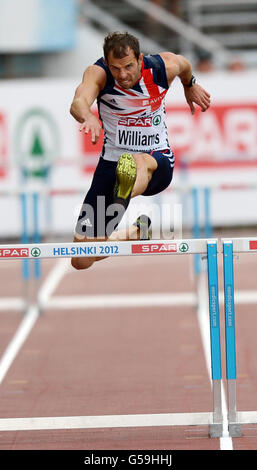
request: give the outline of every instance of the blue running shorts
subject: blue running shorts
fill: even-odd
[[[95,170],[90,188],[84,199],[75,230],[75,235],[84,236],[88,238],[104,238],[109,236],[117,227],[123,215],[125,210],[121,213],[117,214],[113,209],[113,196],[116,177],[116,170],[117,162],[104,160],[101,156]],[[155,159],[158,165],[146,190],[142,195],[145,196],[151,196],[159,193],[168,187],[173,177],[174,161],[174,157],[173,152],[169,149],[159,151],[155,151],[151,152],[151,156]]]

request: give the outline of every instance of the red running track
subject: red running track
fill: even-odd
[[[77,416],[207,412],[212,410],[212,393],[195,305],[127,307],[124,301],[124,305],[114,308],[100,307],[96,308],[72,308],[65,304],[62,308],[47,308],[38,319],[0,384],[0,402],[1,418],[56,417]],[[192,256],[153,256],[109,259],[95,264],[90,270],[78,272],[70,269],[63,275],[52,296],[86,296],[122,294],[146,294],[145,298],[154,293],[180,293],[195,292],[195,281],[193,277]],[[12,450],[21,449],[175,449],[220,449],[223,443],[219,438],[210,439],[208,426],[166,426],[155,427],[39,430],[35,431],[0,431],[0,449]],[[238,410],[257,410],[256,312],[257,305],[237,305]],[[0,265],[1,280],[0,298],[21,296],[23,288],[19,262],[3,261]],[[0,354],[3,354],[22,320],[22,311],[6,309],[1,311]],[[257,256],[255,262],[246,255],[241,255],[235,270],[236,288],[241,289],[255,289]],[[256,449],[257,441],[256,425],[243,426],[243,437],[230,439],[233,449]],[[43,265],[44,278],[47,279],[56,262],[52,260],[44,260]],[[223,319],[223,306],[220,313]]]

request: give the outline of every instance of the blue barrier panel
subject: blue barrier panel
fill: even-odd
[[[220,380],[222,377],[221,359],[220,336],[220,325],[219,302],[218,279],[217,256],[217,243],[212,241],[207,243],[207,249],[208,257],[207,256],[208,273],[209,304],[210,325],[211,347],[211,354],[212,376],[212,380]]]
[[[225,311],[225,323],[226,345],[226,357],[227,379],[236,379],[236,352],[235,329],[235,320],[234,297],[234,284],[233,261],[233,244],[231,241],[223,243],[223,258],[224,280]]]

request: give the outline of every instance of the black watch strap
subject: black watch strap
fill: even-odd
[[[190,84],[184,84],[184,86],[189,88],[193,86],[196,82],[196,79],[194,75],[192,75],[191,79],[189,83]]]

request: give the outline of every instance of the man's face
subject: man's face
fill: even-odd
[[[137,61],[133,51],[128,47],[126,56],[118,59],[113,57],[113,52],[111,51],[108,56],[108,65],[112,75],[114,78],[122,88],[128,89],[134,86],[139,79],[141,75],[141,70],[143,57],[142,53]]]

